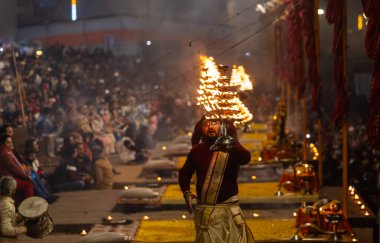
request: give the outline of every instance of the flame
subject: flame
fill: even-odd
[[[245,90],[252,89],[252,83],[242,66],[233,68],[230,79],[226,76],[227,70],[227,66],[217,66],[213,57],[202,56],[200,58],[202,62],[200,76],[200,84],[197,93],[198,93],[197,100],[197,105],[203,106],[207,113],[206,116],[207,119],[230,119],[236,122],[247,122],[252,120],[253,116],[248,109],[237,96],[236,89]]]
[[[239,86],[239,90],[241,91],[248,90],[252,90],[253,88],[253,84],[249,76],[245,71],[244,67],[242,66],[236,67],[236,65],[234,65],[231,74],[231,85],[235,86]]]
[[[197,105],[202,105],[207,112],[211,112],[216,111],[217,107],[213,106],[218,102],[215,95],[218,95],[218,91],[215,89],[219,78],[220,78],[220,74],[217,66],[215,62],[213,57],[201,56],[200,57],[202,64],[200,83],[201,83],[198,90]]]

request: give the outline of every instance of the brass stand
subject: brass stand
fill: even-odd
[[[237,143],[237,140],[227,134],[227,120],[222,120],[220,130],[221,128],[221,135],[215,142],[211,147],[210,150],[215,151],[225,151],[225,152],[229,151],[231,147]]]

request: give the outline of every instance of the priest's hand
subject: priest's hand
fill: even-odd
[[[198,197],[190,192],[191,191],[188,191],[184,192],[184,198],[186,203],[187,209],[190,214],[192,214],[193,211],[192,202],[193,199],[198,199]]]
[[[237,147],[235,144],[227,144],[229,145],[224,145],[221,150],[222,152],[229,153],[235,150]]]

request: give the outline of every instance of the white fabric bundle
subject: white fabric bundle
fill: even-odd
[[[154,191],[150,188],[144,187],[134,187],[132,188],[131,188],[122,192],[121,197],[125,199],[138,199],[147,198],[149,199],[158,197],[158,193]]]
[[[148,160],[143,166],[144,169],[147,170],[152,170],[168,168],[172,168],[175,166],[175,162],[167,159],[150,159],[152,160]]]

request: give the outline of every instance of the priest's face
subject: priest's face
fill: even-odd
[[[218,136],[220,127],[220,123],[219,121],[205,120],[203,121],[202,122],[202,130],[205,136],[210,138],[214,138],[214,137]]]

